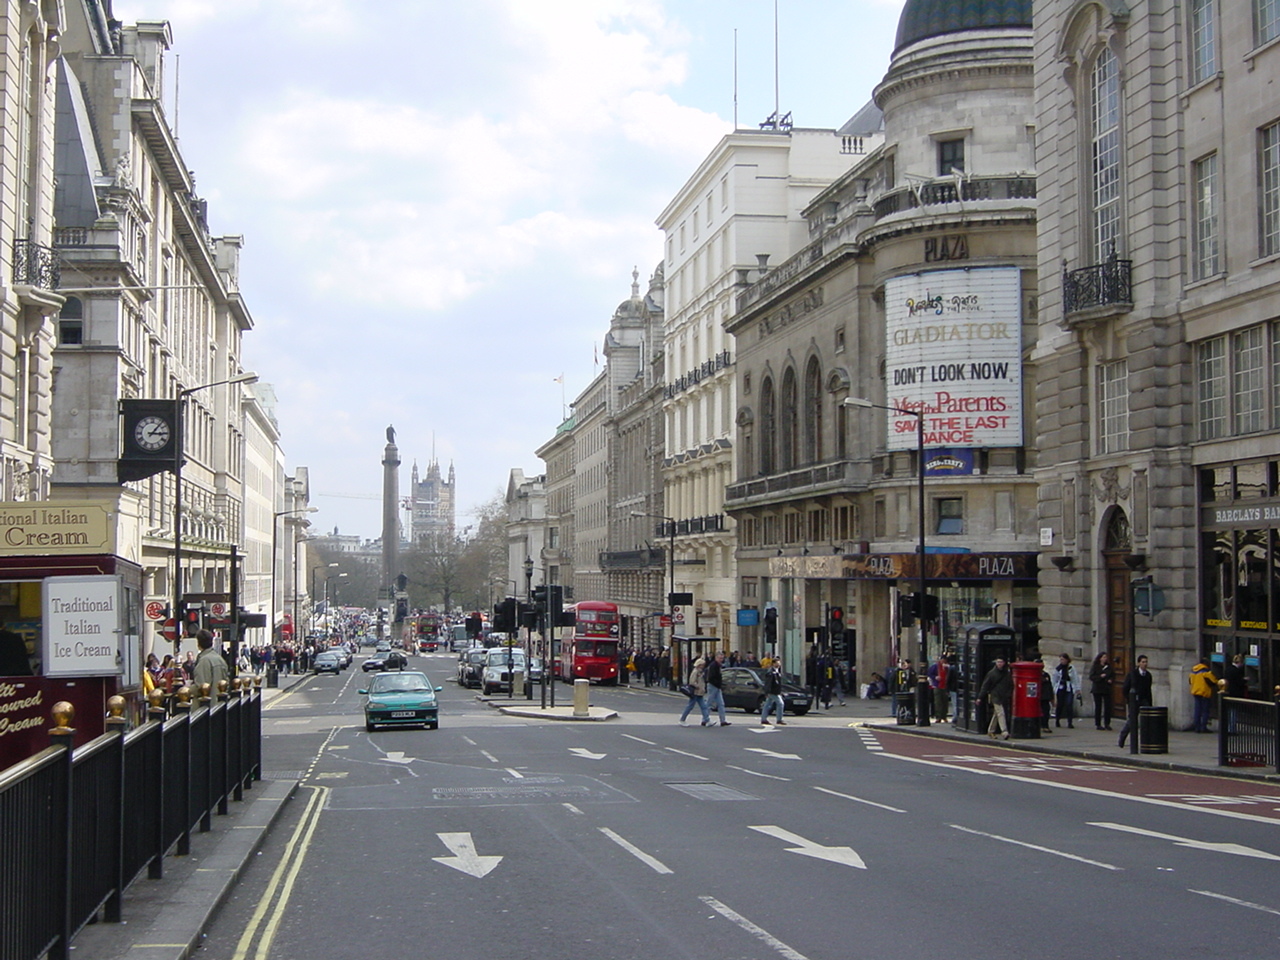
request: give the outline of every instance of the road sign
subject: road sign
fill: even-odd
[[[674,606],[672,609],[672,617],[676,623],[683,623],[685,619],[683,611],[680,606]]]
[[[159,621],[165,618],[165,613],[166,605],[160,601],[150,601],[145,606],[145,615],[148,620],[155,621]]]
[[[210,604],[210,617],[217,620],[223,620],[228,619],[228,615],[230,607],[228,603],[220,602],[215,602]]]
[[[667,629],[671,627],[671,616],[663,614],[659,619],[660,628]]]
[[[176,640],[178,636],[178,629],[176,620],[172,618],[165,620],[160,632],[165,639],[172,641]]]

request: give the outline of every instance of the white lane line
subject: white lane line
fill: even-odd
[[[566,802],[562,804],[564,808],[574,815],[580,816],[584,815],[583,811],[575,806],[574,804]]]
[[[463,734],[462,738],[466,743],[473,746],[477,745],[476,741],[464,735]]]
[[[892,812],[905,814],[907,811],[902,809],[850,795],[816,785],[814,789],[831,795],[857,802]]]
[[[518,779],[523,779],[524,775],[518,771],[512,768],[506,768],[506,772],[513,778]]]
[[[1280,910],[1273,909],[1262,905],[1221,894],[1209,891],[1189,889],[1189,892],[1211,898],[1278,916],[1280,916]]]
[[[1153,805],[1175,810],[1188,811],[1280,827],[1280,820],[1273,818],[1210,807],[1180,803],[1150,797],[1131,795],[1113,791],[1010,774],[889,753],[881,753],[881,757],[936,767],[952,771],[963,771],[971,774],[989,776],[1040,786],[1055,788],[1084,794]]]
[[[754,776],[786,782],[791,782],[791,778],[772,775],[729,764],[725,764],[728,768],[737,770]]]
[[[709,896],[700,896],[703,902],[746,932],[760,940],[788,960],[808,960],[805,956],[783,942],[765,930],[714,898]]]
[[[670,747],[664,747],[665,750],[693,758],[699,760],[708,761],[708,758],[693,753]]]
[[[482,756],[483,756],[495,764],[499,762],[497,758],[487,751],[482,749],[480,752]]]
[[[599,827],[600,832],[659,874],[671,874],[674,872],[660,861],[640,849],[607,827]]]
[[[1092,860],[1046,847],[965,827],[955,824],[949,824],[953,829],[970,834],[1000,841],[1033,850],[1113,871],[1118,871],[1124,869],[1107,863]]]
[[[647,745],[656,745],[656,743],[630,734],[622,734],[622,736]]]

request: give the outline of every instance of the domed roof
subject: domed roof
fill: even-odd
[[[1032,0],[907,0],[900,17],[894,52],[920,40],[950,33],[971,30],[1019,28],[1031,29],[1032,25]]]

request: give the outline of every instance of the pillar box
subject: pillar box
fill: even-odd
[[[1041,727],[1040,688],[1043,667],[1039,662],[1020,661],[1012,664],[1014,692],[1013,696],[1011,730],[1011,737],[1025,739],[1040,739]]]

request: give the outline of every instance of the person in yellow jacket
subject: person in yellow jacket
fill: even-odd
[[[1218,682],[1208,662],[1208,657],[1203,657],[1192,669],[1189,676],[1190,689],[1193,699],[1193,731],[1199,733],[1208,733],[1208,729],[1213,697],[1217,691]]]

